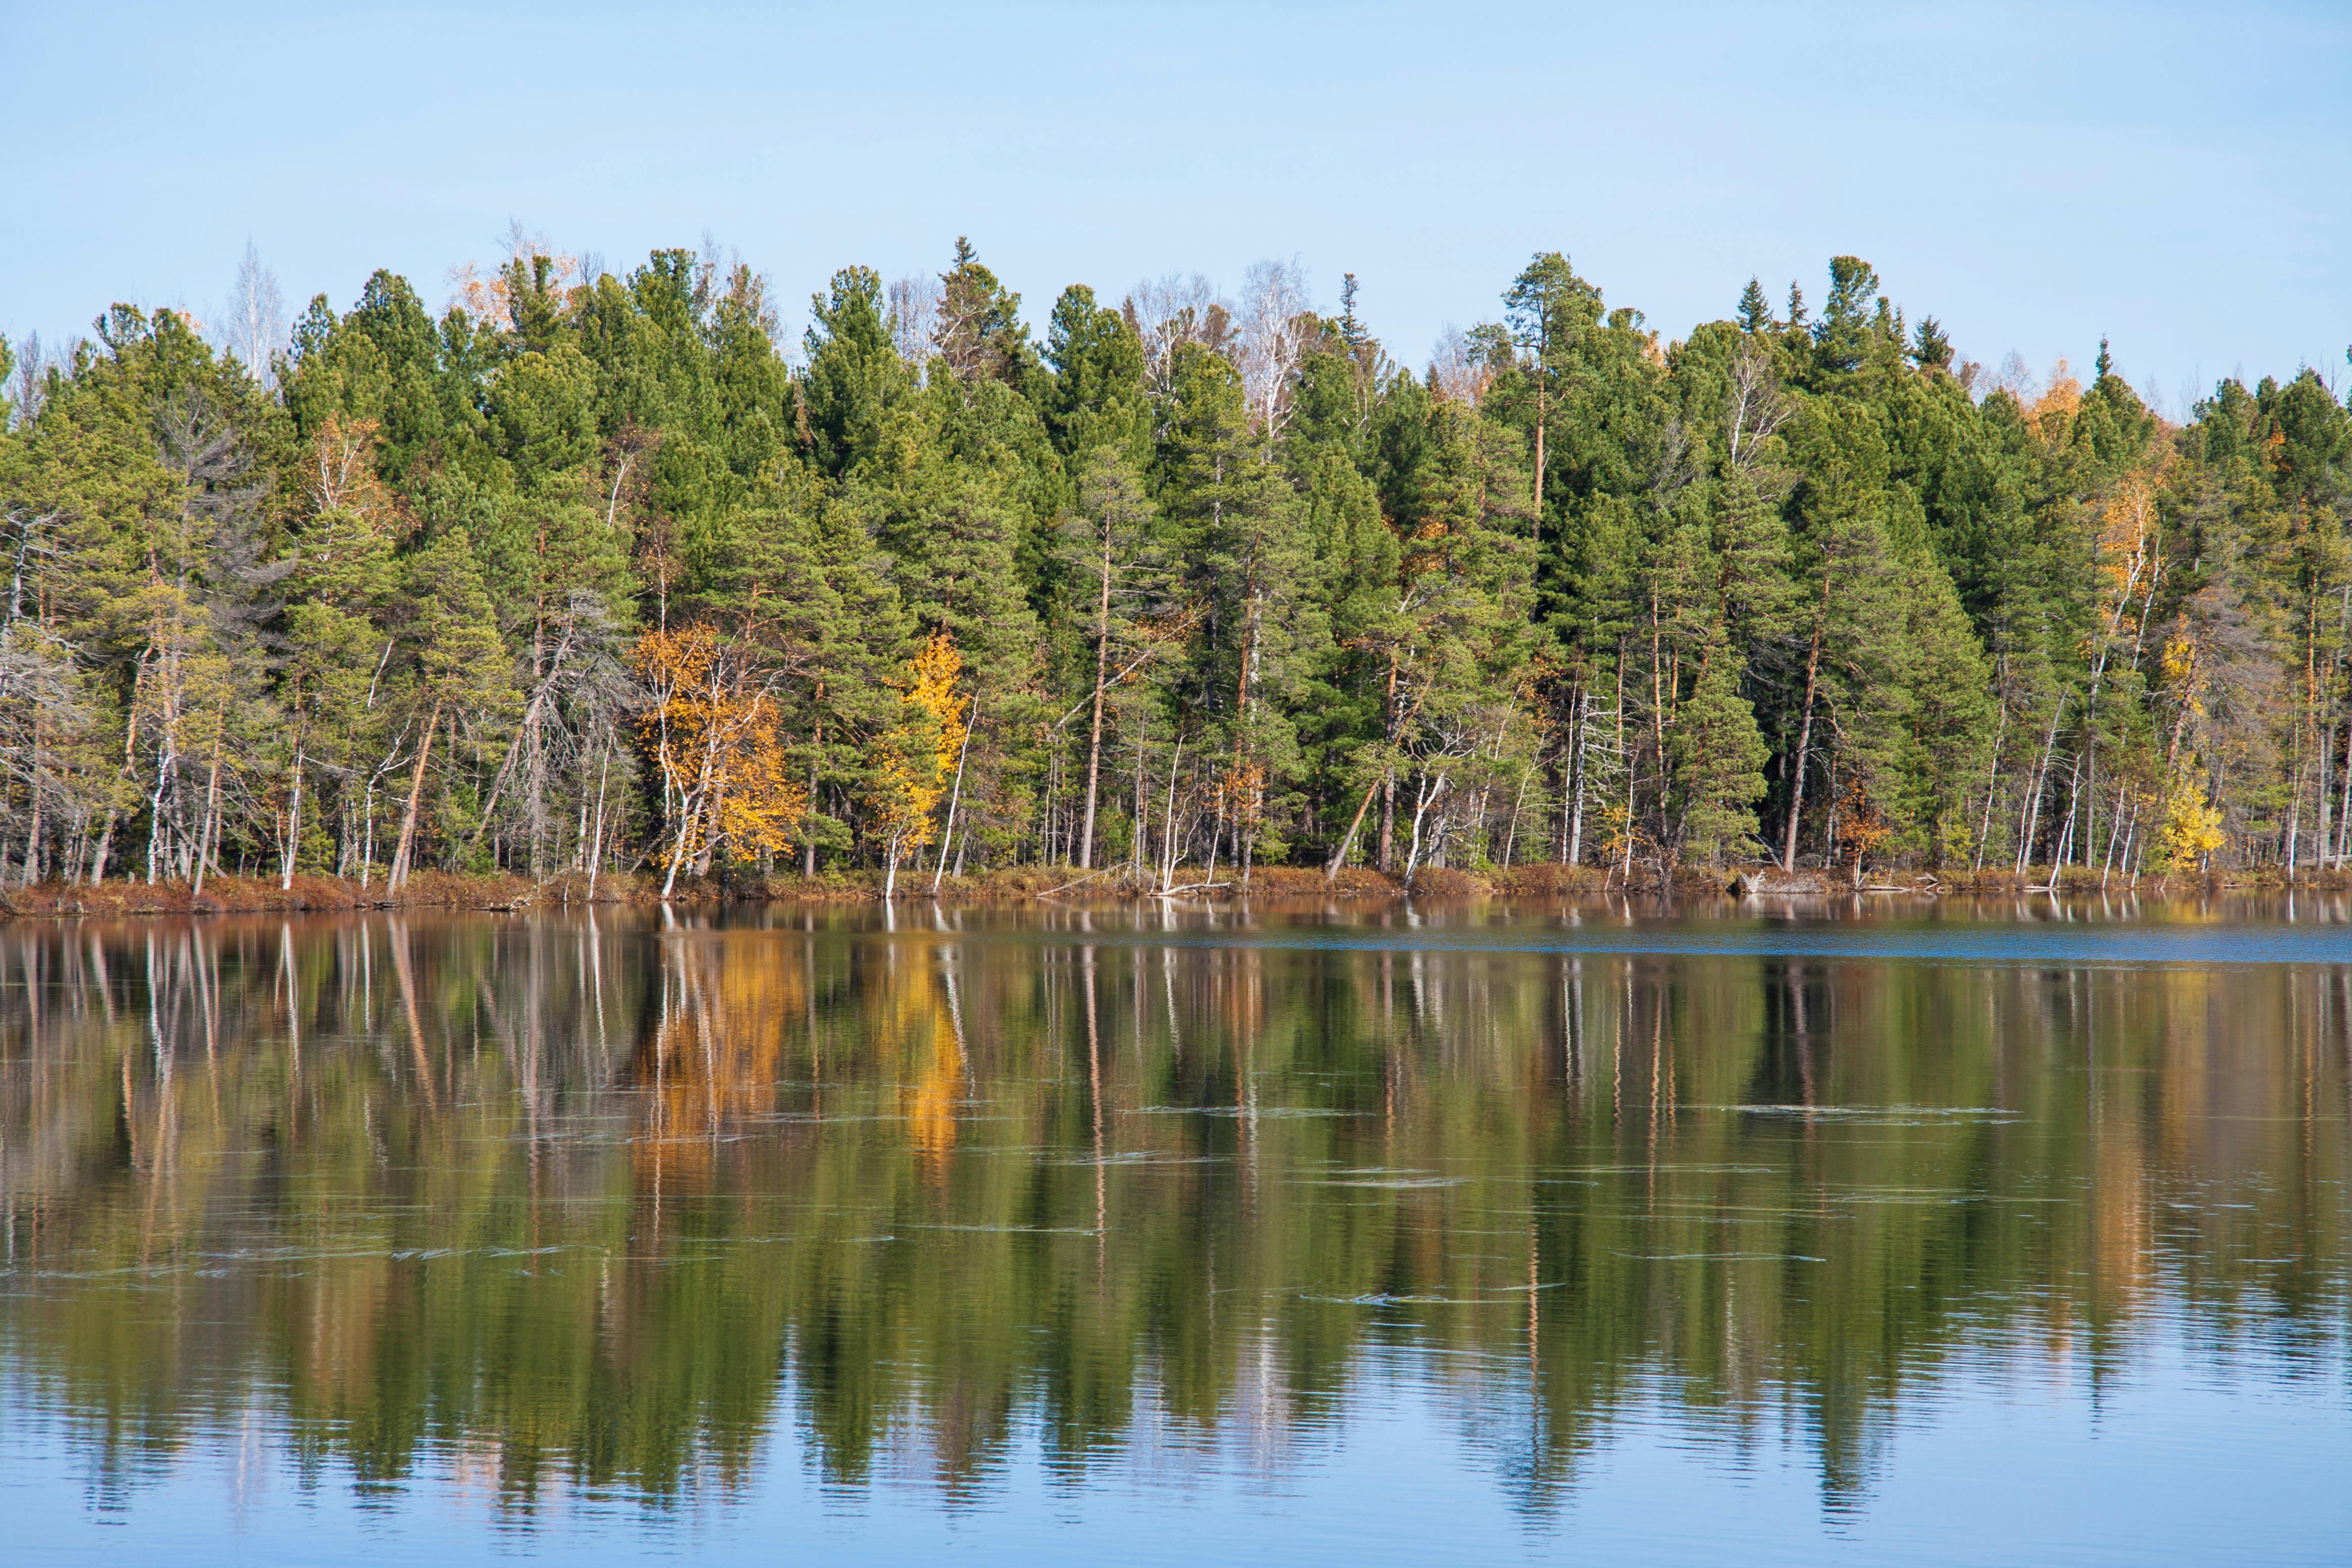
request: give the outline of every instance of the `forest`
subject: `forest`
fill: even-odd
[[[2335,871],[2352,851],[2351,415],[2320,373],[2221,382],[2172,423],[2125,383],[2102,341],[2089,381],[1970,362],[1929,314],[1909,321],[1862,259],[1832,259],[1816,305],[1749,281],[1731,315],[1672,341],[1548,252],[1417,371],[1368,330],[1352,274],[1323,316],[1296,263],[1257,263],[1233,295],[1178,274],[1111,296],[1068,287],[1037,329],[966,241],[936,277],[836,272],[791,343],[766,277],[714,247],[657,251],[626,275],[520,238],[496,273],[453,269],[438,316],[410,280],[378,271],[345,312],[319,296],[289,324],[253,253],[218,319],[117,304],[80,340],[0,346],[0,538],[10,579],[0,617],[0,880],[17,884],[335,875],[395,894],[420,871],[633,878],[663,893],[787,875],[861,877],[895,896],[1017,866],[1141,890],[1230,885],[1269,865],[1417,876],[1563,863],[1637,885],[1740,865],[2036,879]]]

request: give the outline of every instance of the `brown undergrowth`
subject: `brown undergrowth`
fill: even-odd
[[[1347,867],[1332,879],[1318,867],[1255,866],[1245,879],[1232,868],[1180,870],[1168,887],[1123,865],[1088,873],[1064,866],[1021,866],[941,879],[935,892],[929,876],[900,874],[895,895],[901,902],[931,900],[970,905],[1133,902],[1168,897],[1185,902],[1223,902],[1244,897],[1262,900],[1374,903],[1402,899],[1554,898],[1625,894],[1738,897],[1744,879],[1765,897],[1842,897],[1877,893],[1984,897],[2136,893],[2157,897],[2286,887],[2285,876],[2274,871],[2126,879],[2079,868],[1980,872],[1865,871],[1857,883],[1849,871],[1682,868],[1663,880],[1654,869],[1637,867],[1630,881],[1614,870],[1553,863],[1484,869],[1420,868],[1412,882],[1366,867]],[[277,878],[208,877],[200,894],[184,882],[110,882],[96,885],[53,883],[0,891],[0,918],[60,918],[407,908],[498,911],[575,905],[661,904],[658,880],[642,874],[604,873],[592,887],[584,874],[570,872],[541,883],[520,875],[420,872],[396,894],[375,883],[300,873],[283,888]],[[802,876],[690,878],[680,883],[668,902],[686,906],[756,904],[860,904],[880,902],[886,879],[879,870],[848,870]],[[2352,873],[2303,872],[2292,885],[2320,890],[2352,887]]]
[[[388,907],[497,909],[561,901],[562,883],[536,884],[527,878],[509,875],[462,875],[428,872],[416,873],[398,894],[390,893],[380,881],[364,889],[358,882],[311,874],[298,874],[284,887],[277,878],[208,876],[200,892],[187,882],[109,882],[94,884],[46,883],[0,891],[0,912],[14,917],[112,917],[135,915],[312,911],[322,912]],[[616,886],[615,896],[626,896],[626,886]]]

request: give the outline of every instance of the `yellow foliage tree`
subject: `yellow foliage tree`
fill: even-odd
[[[809,806],[805,792],[789,778],[774,704],[754,680],[747,656],[721,643],[709,626],[697,625],[648,632],[635,644],[633,662],[650,699],[638,717],[639,728],[655,753],[674,831],[662,895],[668,897],[681,869],[691,862],[700,872],[721,843],[741,852],[788,852]]]
[[[2223,845],[2222,812],[2210,802],[2193,767],[2174,775],[2167,788],[2163,806],[2158,862],[2161,871],[2186,871],[2203,867],[2210,854]]]
[[[2205,717],[2199,667],[2200,650],[2193,637],[2168,637],[2160,654],[2163,686],[2175,695],[2179,706],[2164,761],[2157,860],[2159,872],[2183,871],[2206,867],[2212,852],[2224,845],[2221,811],[2210,801],[2200,774],[2203,771],[2189,732]]]
[[[2157,490],[2164,476],[2161,467],[2153,465],[2124,476],[2101,508],[2096,556],[2099,579],[2099,602],[2103,621],[2118,627],[2149,571],[2157,567],[2158,531]]]
[[[2082,385],[2071,373],[2068,362],[2062,355],[2052,367],[2047,390],[2023,410],[2026,420],[2038,431],[2043,440],[2053,444],[2064,438],[2082,402]]]
[[[954,689],[963,665],[950,632],[937,631],[909,664],[901,683],[898,710],[890,727],[881,736],[873,757],[874,777],[866,796],[875,834],[886,847],[886,899],[894,895],[896,873],[903,857],[932,841],[935,829],[933,814],[963,741],[966,698]]]

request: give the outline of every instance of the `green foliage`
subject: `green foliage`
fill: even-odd
[[[1766,791],[1761,769],[1769,756],[1750,706],[1741,695],[1728,649],[1710,647],[1689,693],[1679,706],[1667,741],[1683,852],[1713,867],[1728,857],[1748,858],[1762,852],[1753,806]]]
[[[1098,306],[1092,289],[1073,284],[1057,301],[1050,319],[1044,356],[1054,375],[1042,409],[1045,423],[1065,462],[1076,462],[1104,447],[1118,447],[1138,460],[1148,454],[1151,413],[1145,389],[1143,349],[1136,331],[1117,310]]]

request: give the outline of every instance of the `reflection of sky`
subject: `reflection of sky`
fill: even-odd
[[[1628,1403],[1569,1475],[1534,1499],[1513,1442],[1530,1408],[1507,1361],[1402,1351],[1374,1359],[1328,1419],[1294,1423],[1270,1449],[1241,1413],[1206,1443],[1139,1410],[1136,1430],[1081,1482],[1050,1474],[1034,1431],[1024,1431],[1005,1464],[959,1504],[941,1503],[914,1451],[866,1489],[827,1487],[795,1430],[787,1387],[763,1460],[740,1494],[688,1498],[661,1513],[622,1501],[550,1493],[528,1526],[499,1517],[490,1488],[444,1457],[404,1485],[359,1496],[331,1465],[307,1490],[276,1437],[262,1427],[211,1431],[118,1511],[109,1511],[53,1422],[11,1389],[0,1437],[0,1501],[13,1563],[80,1563],[94,1547],[116,1561],[168,1565],[236,1561],[264,1565],[345,1562],[640,1561],[649,1549],[705,1562],[1407,1563],[1569,1561],[1601,1563],[2248,1564],[2336,1561],[2352,1536],[2352,1495],[2342,1469],[2352,1444],[2346,1364],[2237,1348],[2223,1361],[2179,1318],[2163,1314],[2093,1389],[2085,1363],[2018,1373],[1995,1346],[1908,1387],[1855,1492],[1825,1499],[1800,1407],[1768,1406],[1730,1437],[1654,1387]]]
[[[1945,925],[1889,927],[1718,922],[1685,925],[1590,920],[1542,929],[1521,925],[1500,928],[1394,929],[1286,927],[1243,931],[1119,932],[959,935],[958,941],[997,939],[1071,945],[1420,952],[1591,953],[1807,957],[1906,958],[2018,966],[2173,965],[2200,967],[2259,964],[2352,964],[2352,926],[1972,925]]]

